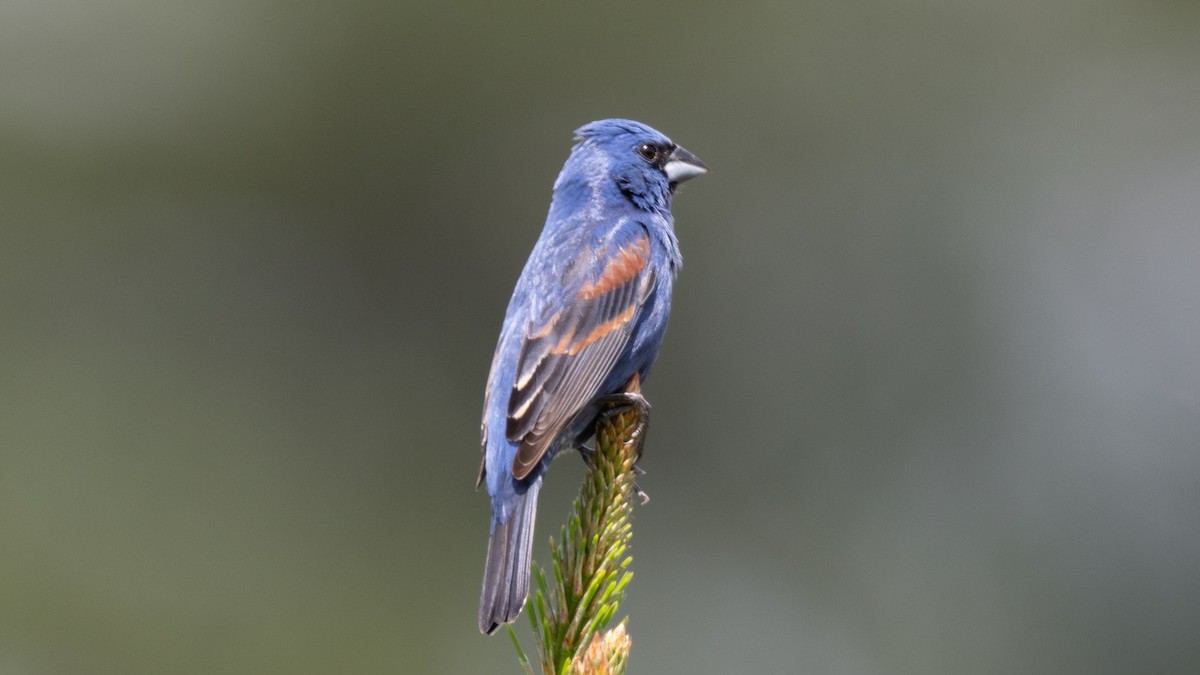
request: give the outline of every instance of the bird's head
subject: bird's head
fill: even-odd
[[[616,192],[640,208],[651,210],[667,210],[670,205],[670,198],[679,183],[707,172],[708,168],[701,160],[657,130],[639,122],[621,119],[606,119],[585,125],[576,131],[577,142],[556,184],[556,191],[568,182],[582,180],[593,189]]]

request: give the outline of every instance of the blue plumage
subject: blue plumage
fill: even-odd
[[[669,315],[673,279],[682,262],[669,206],[677,183],[708,171],[701,161],[656,130],[635,121],[612,119],[590,123],[576,131],[576,143],[557,180],[546,224],[516,285],[504,321],[486,387],[482,429],[483,460],[479,480],[486,483],[492,504],[492,522],[479,615],[480,630],[489,633],[518,616],[527,596],[537,495],[547,466],[560,450],[580,447],[598,412],[596,398],[622,391],[631,379],[644,380],[659,351]]]

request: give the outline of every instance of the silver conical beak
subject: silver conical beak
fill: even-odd
[[[670,183],[676,184],[706,173],[710,170],[706,164],[693,154],[682,147],[677,146],[668,158],[663,168]]]

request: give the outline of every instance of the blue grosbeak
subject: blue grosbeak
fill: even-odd
[[[479,628],[486,634],[518,617],[527,596],[538,491],[549,463],[561,449],[582,448],[605,401],[628,390],[636,392],[658,353],[667,323],[674,277],[682,262],[669,205],[677,184],[708,171],[703,162],[659,132],[643,124],[629,120],[611,119],[591,123],[576,131],[577,142],[556,181],[546,224],[517,282],[505,316],[486,387],[482,429],[483,460],[477,485],[486,481],[492,504],[491,529],[479,611]],[[645,404],[638,393],[624,395]]]

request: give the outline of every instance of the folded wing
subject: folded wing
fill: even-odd
[[[653,271],[650,266],[651,248],[649,237],[643,226],[633,224],[609,239],[610,245],[598,254],[590,250],[582,253],[576,264],[585,266],[586,273],[579,275],[579,281],[564,289],[563,301],[543,312],[547,318],[526,328],[508,408],[506,437],[520,444],[512,468],[515,479],[525,478],[535,468],[558,435],[574,416],[596,396],[627,344],[643,306],[653,287]]]

